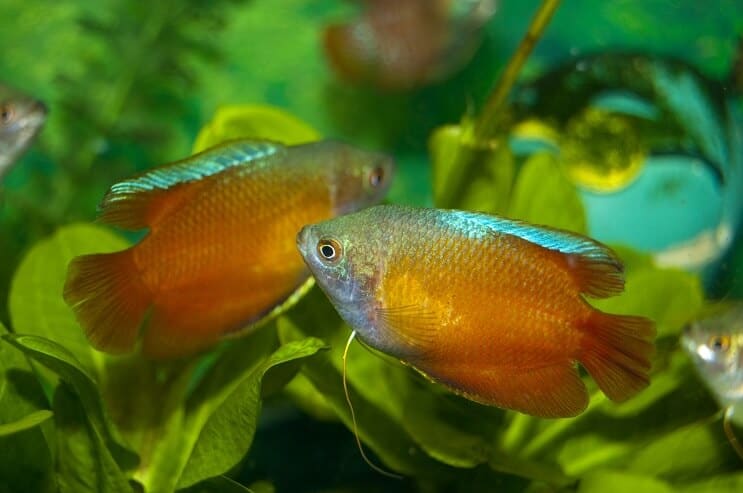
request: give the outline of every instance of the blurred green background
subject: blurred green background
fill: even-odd
[[[189,155],[195,136],[221,104],[264,103],[279,106],[314,126],[324,134],[395,154],[401,169],[390,195],[390,202],[432,205],[431,180],[427,143],[431,131],[444,123],[457,123],[468,109],[479,109],[504,63],[518,44],[539,1],[501,1],[481,47],[469,67],[449,80],[414,92],[389,94],[339,83],[327,66],[319,41],[324,25],[356,15],[355,2],[322,0],[240,0],[143,2],[132,0],[77,1],[3,0],[0,9],[3,25],[0,34],[2,80],[44,100],[51,110],[47,124],[32,148],[5,179],[4,204],[0,205],[0,299],[6,300],[9,281],[21,257],[35,241],[70,221],[94,219],[96,204],[110,185],[129,174]],[[743,27],[741,1],[620,0],[614,1],[568,0],[563,3],[523,71],[522,79],[535,77],[566,58],[604,49],[676,56],[698,67],[706,76],[721,80],[728,74]],[[269,403],[242,476],[247,483],[261,477],[273,480],[281,491],[342,490],[352,484],[355,491],[409,491],[410,483],[384,480],[361,462],[351,435],[340,423],[310,420],[281,398]],[[470,485],[492,478],[482,467],[468,470]],[[731,265],[742,265],[740,248],[731,252]],[[7,307],[1,307],[0,318],[7,323]]]

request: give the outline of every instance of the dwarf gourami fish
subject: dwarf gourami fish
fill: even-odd
[[[719,307],[710,315],[690,323],[682,335],[681,344],[690,356],[698,372],[724,411],[723,423],[726,434],[739,456],[743,459],[743,449],[734,433],[730,424],[732,422],[739,426],[743,426],[743,302],[737,302],[732,305]]]
[[[481,42],[483,27],[496,11],[496,0],[367,0],[362,3],[364,10],[359,18],[346,24],[335,24],[327,27],[324,34],[324,45],[329,61],[338,74],[351,82],[368,83],[388,90],[407,90],[444,79],[463,67],[472,57]]]
[[[579,362],[595,379],[600,389],[612,400],[621,402],[647,386],[653,351],[654,324],[646,318],[603,313],[586,303],[584,296],[600,298],[617,294],[624,289],[622,263],[609,248],[588,238],[568,232],[479,213],[394,206],[379,206],[303,228],[297,238],[299,249],[317,281],[340,313],[366,345],[401,360],[431,379],[472,400],[541,417],[565,417],[579,415],[587,406],[588,393],[575,365]]]
[[[72,260],[63,293],[94,348],[114,353],[133,351],[142,331],[142,350],[146,356],[157,359],[184,356],[209,347],[225,335],[254,325],[293,303],[310,284],[311,277],[295,247],[295,236],[303,225],[347,213],[382,200],[389,186],[394,166],[392,159],[382,154],[363,151],[333,140],[293,146],[257,141],[234,141],[113,185],[100,206],[100,221],[129,230],[149,229],[147,235],[135,246],[117,253],[88,255]]]
[[[30,144],[45,122],[47,110],[43,103],[8,86],[0,84],[0,179],[9,170],[11,166]]]

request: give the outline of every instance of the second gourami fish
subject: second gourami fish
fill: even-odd
[[[332,140],[289,147],[268,142],[234,141],[114,185],[102,201],[100,220],[130,230],[148,229],[148,234],[136,245],[122,252],[77,257],[70,265],[63,295],[95,348],[116,354],[133,350],[142,330],[143,352],[151,358],[168,358],[191,354],[212,345],[224,335],[250,326],[287,305],[308,285],[309,273],[295,247],[296,232],[305,224],[327,219],[381,201],[393,175],[393,161],[385,155],[366,152]]]
[[[606,314],[588,305],[583,296],[605,297],[621,293],[624,282],[621,262],[611,250],[591,239],[572,233],[478,213],[392,206],[379,206],[304,228],[297,237],[298,247],[320,286],[365,344],[404,361],[433,380],[474,401],[544,417],[569,417],[583,412],[589,399],[575,363],[580,363],[596,381],[601,390],[613,401],[623,401],[647,386],[653,351],[654,323],[643,317]]]

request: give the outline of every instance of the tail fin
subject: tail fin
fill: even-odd
[[[150,296],[140,277],[135,265],[131,249],[120,252],[80,256],[74,259],[69,266],[63,295],[66,302],[74,311],[77,319],[94,348],[107,352],[118,353],[132,351],[136,342],[139,330],[150,302]]]
[[[609,314],[594,310],[588,320],[579,360],[601,389],[612,401],[621,402],[633,396],[649,384],[649,372],[654,351],[653,339],[655,334],[654,322],[644,317]]]

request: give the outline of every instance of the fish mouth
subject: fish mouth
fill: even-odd
[[[306,259],[308,244],[310,239],[311,231],[311,225],[304,225],[298,233],[296,237],[296,241],[297,247],[301,254]]]

